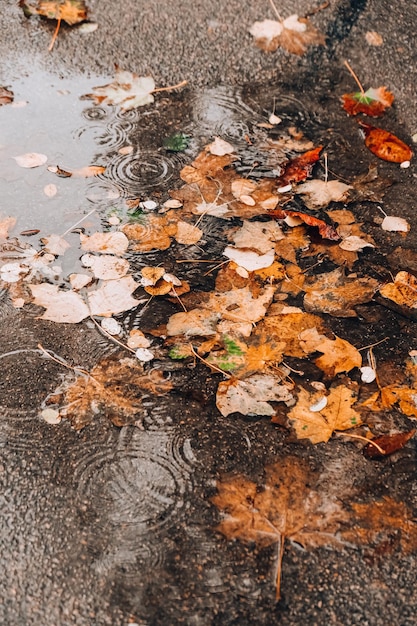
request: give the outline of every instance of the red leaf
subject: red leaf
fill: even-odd
[[[384,435],[371,440],[384,450],[384,455],[371,443],[367,444],[363,450],[364,455],[368,458],[382,458],[399,450],[404,447],[409,440],[414,436],[416,429],[406,432],[397,433],[390,435]]]
[[[386,161],[401,163],[405,161],[409,161],[412,158],[413,154],[412,150],[396,136],[388,131],[372,126],[361,121],[359,124],[363,128],[365,135],[365,144],[369,150],[379,158]]]
[[[318,228],[320,236],[325,239],[336,241],[340,240],[340,236],[337,232],[334,226],[326,223],[325,221],[305,213],[291,210],[276,209],[272,211],[268,211],[268,216],[274,217],[276,219],[284,219],[288,216],[292,217],[296,217],[303,221],[306,225]]]
[[[290,183],[304,181],[310,174],[313,166],[318,160],[323,146],[319,146],[319,147],[312,149],[289,161],[285,166],[283,175],[278,179],[279,185],[285,185]]]

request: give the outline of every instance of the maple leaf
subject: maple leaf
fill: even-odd
[[[386,161],[398,163],[402,163],[411,160],[413,153],[411,149],[406,144],[393,134],[383,129],[372,126],[361,121],[359,123],[363,130],[365,135],[365,144],[368,149],[379,158]]]
[[[387,88],[383,86],[378,88],[370,88],[366,91],[361,91],[342,95],[343,109],[353,116],[362,113],[372,117],[378,117],[382,115],[387,108],[391,107],[394,100],[394,95],[386,89]]]
[[[160,215],[148,214],[141,216],[139,221],[134,223],[130,223],[123,226],[122,230],[131,243],[131,249],[140,252],[148,252],[152,250],[164,250],[170,247],[171,243],[171,238],[174,237],[177,231],[177,224],[179,217],[172,218],[171,212],[165,215]]]
[[[51,19],[65,21],[67,24],[72,25],[85,21],[87,18],[87,9],[84,0],[20,0],[20,4],[26,16],[37,15]]]
[[[362,423],[360,414],[351,407],[357,401],[350,389],[343,385],[331,388],[328,396],[324,396],[319,392],[320,396],[325,397],[327,401],[323,409],[318,410],[317,404],[318,396],[317,392],[311,394],[302,387],[299,392],[297,402],[288,414],[298,438],[303,439],[307,438],[314,444],[329,441],[334,431],[342,431],[357,427]]]
[[[164,395],[172,389],[172,383],[164,378],[162,372],[155,370],[145,373],[142,366],[137,359],[111,357],[102,360],[89,371],[78,376],[74,382],[61,385],[52,395],[49,404],[53,401],[60,405],[59,412],[62,417],[66,417],[76,430],[80,430],[92,422],[96,413],[103,412],[115,426],[121,426],[134,423],[138,418],[142,396],[150,392],[156,395]]]
[[[270,374],[255,374],[243,380],[239,380],[235,378],[220,383],[217,390],[216,399],[216,405],[220,412],[225,417],[232,413],[238,412],[244,415],[262,415],[270,416],[274,415],[275,410],[268,402],[290,402],[293,398],[288,386],[281,384],[281,380],[278,376],[274,376]]]
[[[306,206],[311,209],[316,210],[326,207],[331,201],[340,202],[345,202],[348,196],[347,194],[351,187],[351,186],[336,180],[328,181],[315,179],[297,186],[296,191],[296,195],[301,195]]]
[[[224,514],[224,518],[215,529],[230,539],[237,539],[247,543],[254,543],[260,548],[277,544],[277,560],[275,584],[276,600],[280,600],[280,594],[282,563],[286,542],[293,542],[306,548],[315,548],[321,546],[342,546],[337,534],[341,523],[347,520],[347,516],[337,501],[331,499],[310,486],[316,486],[318,477],[299,459],[289,457],[265,468],[265,480],[262,488],[241,474],[217,482],[218,494],[211,498],[212,503]]]
[[[262,334],[258,334],[252,336],[247,344],[238,339],[227,336],[222,336],[223,349],[211,352],[206,361],[225,371],[233,373],[234,377],[239,378],[244,378],[257,372],[263,372],[271,366],[275,368],[277,364],[281,362],[284,348],[286,344],[283,342],[277,342]]]
[[[127,250],[129,243],[127,236],[121,232],[113,232],[107,233],[97,232],[89,236],[80,233],[80,241],[82,250],[90,252],[97,252],[109,254],[122,255]]]
[[[308,46],[313,45],[325,45],[325,38],[311,23],[307,18],[299,18],[299,16],[295,14],[281,21],[271,20],[267,19],[262,21],[255,22],[249,30],[255,40],[255,44],[263,50],[269,52],[276,51],[280,46],[292,54],[303,55],[307,50]]]
[[[378,281],[370,277],[362,278],[354,277],[350,278],[345,275],[343,268],[337,268],[331,272],[321,274],[310,277],[305,281],[303,287],[306,292],[304,299],[304,306],[307,311],[315,313],[320,312],[326,313],[338,317],[357,317],[354,306],[371,301],[378,288]]]
[[[89,309],[83,298],[79,294],[69,290],[63,291],[56,285],[43,283],[39,284],[29,285],[33,298],[34,304],[44,307],[46,310],[39,318],[60,323],[78,323],[90,315]]]
[[[268,337],[271,342],[285,342],[284,354],[290,356],[305,358],[306,351],[300,345],[300,334],[307,329],[316,328],[321,331],[324,331],[324,325],[321,318],[312,314],[306,313],[288,313],[290,314],[268,315],[257,325],[257,331]]]

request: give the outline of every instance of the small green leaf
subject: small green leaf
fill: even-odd
[[[166,150],[173,152],[180,152],[185,150],[188,146],[190,141],[190,137],[180,132],[177,132],[165,139],[163,144]]]

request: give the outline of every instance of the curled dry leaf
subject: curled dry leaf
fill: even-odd
[[[394,100],[394,95],[385,88],[387,87],[381,87],[377,88],[370,88],[365,92],[356,92],[342,95],[343,106],[344,110],[348,112],[349,115],[355,115],[362,113],[372,117],[378,117],[382,115],[387,108],[391,107]]]
[[[37,15],[50,19],[65,21],[69,25],[73,25],[87,20],[87,9],[84,0],[20,0],[20,4],[26,16]]]
[[[253,24],[250,31],[255,40],[255,44],[263,50],[269,52],[276,51],[280,46],[292,54],[303,55],[307,50],[308,46],[313,45],[325,45],[325,38],[311,23],[308,19],[300,18],[295,13],[282,21],[268,20],[258,21]]]
[[[412,151],[406,144],[393,134],[383,129],[372,126],[361,121],[360,123],[365,135],[365,144],[368,149],[380,159],[391,162],[400,163],[410,161],[413,155]]]
[[[322,149],[322,145],[307,151],[301,155],[293,158],[284,165],[284,171],[279,178],[279,186],[284,187],[289,184],[304,181],[311,174],[314,164],[319,160]]]
[[[399,271],[395,277],[394,282],[388,283],[379,289],[379,292],[383,297],[388,299],[401,306],[413,309],[417,309],[417,278],[413,275],[405,271]]]
[[[360,414],[351,407],[356,401],[351,390],[343,385],[340,385],[331,389],[327,398],[327,403],[325,407],[319,411],[311,409],[316,403],[322,392],[315,392],[311,394],[302,387],[300,390],[296,404],[287,415],[291,421],[299,439],[308,439],[315,444],[328,441],[332,435],[334,431],[342,431],[357,427],[362,423]]]
[[[374,445],[370,443],[365,446],[362,453],[368,458],[382,458],[395,452],[403,448],[416,432],[416,429],[409,430],[411,431],[390,434],[377,437],[371,440],[375,444],[376,444],[384,451],[382,452]]]

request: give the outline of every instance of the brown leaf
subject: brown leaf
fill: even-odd
[[[268,215],[277,219],[285,219],[287,216],[299,218],[303,222],[309,226],[318,228],[319,233],[322,238],[336,241],[340,240],[340,236],[333,225],[327,223],[323,220],[311,215],[297,211],[281,209],[276,209],[268,212]]]
[[[318,146],[287,162],[284,167],[284,173],[279,176],[279,186],[284,186],[290,183],[295,183],[303,181],[310,175],[314,164],[319,160],[321,149],[322,151],[322,146]]]
[[[393,301],[397,304],[412,309],[417,309],[417,278],[413,275],[405,271],[399,271],[396,276],[393,283],[388,283],[380,288],[379,292],[383,297]]]
[[[152,250],[164,250],[170,247],[171,243],[171,239],[177,231],[176,220],[172,218],[170,214],[162,215],[147,214],[142,217],[140,222],[131,223],[123,226],[122,231],[132,243],[131,246],[132,250],[142,252],[148,252]]]
[[[210,500],[224,514],[224,518],[216,529],[229,539],[238,539],[247,543],[255,543],[260,549],[277,543],[277,560],[275,585],[276,599],[280,600],[280,589],[282,562],[286,541],[294,542],[306,548],[313,548],[321,546],[341,546],[337,534],[340,524],[348,518],[337,501],[330,501],[329,497],[314,489],[318,479],[300,459],[289,457],[265,468],[265,482],[262,488],[242,475],[227,478],[217,483],[218,493]]]
[[[91,369],[89,375],[80,376],[71,384],[62,390],[58,390],[61,394],[61,405],[60,414],[68,419],[76,430],[80,430],[93,421],[94,415],[100,412],[107,416],[116,426],[122,426],[133,423],[137,420],[141,405],[141,398],[149,392],[155,395],[164,395],[172,389],[172,383],[164,378],[162,372],[154,370],[146,374],[137,359],[127,358],[118,359],[111,357],[104,359]]]
[[[26,16],[39,15],[48,19],[61,20],[65,21],[67,24],[72,25],[79,23],[87,19],[87,9],[84,0],[20,0],[19,4],[23,9]]]
[[[360,122],[360,126],[363,128],[365,135],[365,144],[368,149],[380,159],[391,162],[400,163],[411,160],[413,153],[411,149],[395,135],[383,129],[374,127],[364,122]]]
[[[307,311],[315,313],[320,312],[329,314],[336,317],[357,317],[354,307],[359,304],[365,303],[371,301],[378,287],[378,281],[369,277],[364,278],[352,277],[347,277],[344,272],[343,268],[337,268],[331,272],[316,275],[308,278],[305,282],[303,287],[306,292],[304,299],[304,306]]]
[[[267,20],[260,22],[255,22],[250,30],[255,39],[255,44],[263,50],[269,52],[276,51],[280,46],[291,53],[302,56],[307,50],[308,46],[313,45],[325,45],[325,38],[311,23],[307,18],[300,18],[294,14],[281,21]]]
[[[258,324],[257,328],[258,332],[263,333],[270,338],[270,341],[285,342],[284,354],[289,356],[305,358],[306,352],[300,345],[300,334],[307,329],[316,328],[324,332],[324,325],[320,317],[307,313],[290,313],[287,314],[267,316]]]
[[[216,405],[220,412],[225,417],[236,412],[245,415],[251,416],[255,415],[268,416],[273,416],[275,411],[269,402],[290,402],[293,398],[288,386],[282,384],[280,378],[271,374],[255,374],[244,380],[240,380],[233,378],[219,384],[216,396]]]
[[[14,99],[14,95],[12,91],[6,88],[7,87],[0,86],[0,106],[12,103]]]
[[[366,445],[363,450],[364,456],[368,458],[382,458],[387,455],[389,455],[403,448],[410,439],[414,436],[416,429],[412,429],[411,431],[396,433],[388,435],[383,435],[370,440],[373,442]],[[382,454],[378,448],[374,444],[376,444],[383,450]]]
[[[330,339],[323,335],[319,334],[316,328],[311,328],[304,331],[299,334],[300,347],[308,354],[317,351],[322,352],[324,355],[315,360],[315,364],[329,377],[333,377],[337,374],[343,372],[347,372],[356,367],[361,367],[362,363],[362,358],[359,351],[347,341],[336,336],[334,340]]]

